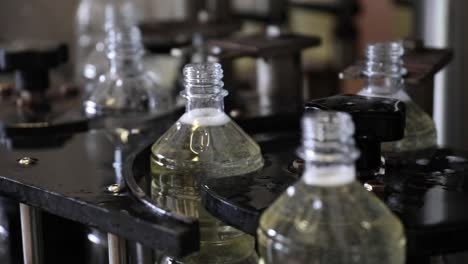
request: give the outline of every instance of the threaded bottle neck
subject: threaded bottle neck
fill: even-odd
[[[306,184],[322,186],[334,186],[347,184],[355,180],[355,168],[354,164],[360,152],[356,149],[353,136],[354,132],[354,125],[349,114],[340,112],[322,111],[317,111],[305,115],[302,120],[302,145],[298,151],[298,155],[305,160],[305,169],[302,179]]]
[[[387,43],[376,43],[368,45],[365,56],[366,56],[366,64],[363,73],[367,77],[367,84],[364,90],[359,94],[370,96],[391,96],[404,88],[404,80],[402,76],[406,74],[406,70],[403,63],[402,57],[404,53],[404,48],[401,42],[389,42]]]
[[[107,2],[105,10],[105,24],[106,36],[107,56],[109,60],[111,73],[128,74],[136,74],[143,72],[142,59],[144,51],[140,29],[136,25],[134,2],[130,0],[113,0]]]
[[[184,68],[183,72],[184,78],[185,90],[181,92],[181,95],[187,99],[187,110],[189,111],[198,108],[215,108],[220,111],[224,111],[224,105],[223,98],[227,95],[227,91],[223,89],[223,81],[222,83],[223,73],[222,68],[220,64],[211,62],[207,62],[205,63],[199,63],[187,64]]]
[[[354,133],[354,125],[349,114],[340,112],[326,111],[315,111],[304,116],[302,120],[302,145],[298,151],[301,158],[307,161],[322,163],[354,163],[358,156],[358,152],[355,146],[353,135]]]
[[[404,67],[402,57],[404,54],[404,48],[401,42],[390,42],[386,43],[376,43],[368,45],[366,49],[366,67],[363,74],[369,77],[377,76],[400,77],[406,73],[406,69]]]
[[[187,64],[184,68],[183,72],[185,89],[182,93],[182,95],[187,97],[194,96],[198,97],[209,96],[216,96],[220,94],[226,95],[226,91],[223,89],[224,83],[222,82],[223,74],[222,66],[218,63],[207,62],[205,63],[199,63]]]
[[[110,62],[110,66],[111,72],[127,73],[132,74],[138,73],[143,71],[142,57],[144,53],[141,34],[140,30],[136,27],[132,27],[128,28],[112,28],[107,31],[107,56]]]

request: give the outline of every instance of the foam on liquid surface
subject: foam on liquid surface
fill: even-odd
[[[334,167],[316,168],[307,168],[302,176],[303,180],[306,184],[325,187],[338,186],[345,185],[351,183],[355,180],[355,170],[354,166],[332,166]]]
[[[179,120],[180,122],[191,125],[204,126],[221,126],[227,124],[231,119],[223,112],[215,108],[201,108],[199,109],[195,109],[190,111],[183,114]]]

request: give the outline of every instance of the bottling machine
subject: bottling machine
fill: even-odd
[[[332,111],[348,113],[355,129],[352,139],[361,153],[356,165],[356,178],[367,191],[376,196],[401,221],[406,238],[406,264],[444,264],[463,263],[463,257],[453,256],[468,251],[468,216],[464,207],[468,199],[465,179],[468,175],[468,155],[463,150],[434,144],[428,148],[397,151],[387,149],[385,143],[403,140],[408,123],[407,99],[342,93],[338,79],[373,78],[365,68],[376,70],[380,85],[394,84],[388,78],[396,78],[421,108],[432,116],[437,75],[458,55],[449,49],[426,46],[422,40],[410,39],[400,42],[401,54],[383,51],[383,61],[371,62],[369,56],[361,60],[357,48],[359,32],[353,19],[363,11],[359,1],[270,0],[160,1],[160,7],[182,11],[181,15],[170,19],[148,18],[140,19],[131,8],[137,2],[128,0],[82,0],[78,11],[79,44],[32,40],[13,40],[0,44],[0,263],[49,263],[192,263],[200,251],[206,253],[206,220],[199,215],[206,211],[221,226],[240,232],[256,241],[261,215],[289,188],[301,180],[307,160],[295,151],[301,140],[300,121],[304,114]],[[201,154],[224,138],[208,129],[217,126],[205,121],[211,114],[195,115],[189,106],[184,114],[183,100],[177,95],[183,90],[183,95],[209,105],[209,100],[222,100],[217,96],[229,94],[215,112],[236,123],[235,129],[247,139],[252,138],[261,149],[263,166],[255,171],[232,175],[207,169],[202,173],[210,176],[196,178],[195,208],[191,202],[181,202],[168,188],[192,180],[172,178],[155,194],[155,181],[155,170],[150,157],[156,155],[162,164],[170,159],[152,151],[151,147],[172,125],[176,131],[190,122],[189,148],[197,155],[189,159],[202,167],[206,159],[223,156],[219,153]],[[324,13],[336,19],[333,31],[338,62],[325,69],[306,66],[302,56],[304,50],[317,49],[322,45],[320,36],[295,33],[288,23],[292,9]],[[170,57],[177,63],[169,65],[164,73],[147,66],[142,60],[161,56]],[[75,66],[75,77],[60,82],[51,81],[51,74],[67,63]],[[162,111],[151,111],[162,94],[172,95],[173,104],[167,104]],[[90,114],[86,107],[90,101],[109,107]],[[164,91],[158,94],[135,92],[143,86]],[[130,72],[114,70],[106,64],[119,62],[119,69],[132,68]],[[186,64],[211,66],[187,68],[185,77],[181,70]],[[254,69],[247,78],[240,73],[239,68]],[[71,47],[78,50],[79,57],[70,61]],[[183,137],[175,137],[173,146],[185,142]],[[391,75],[382,77],[377,70],[387,71]],[[226,157],[220,168],[231,166]],[[251,261],[265,261],[265,256],[255,257]],[[185,157],[185,153],[173,152],[175,157]],[[91,12],[102,12],[92,20]],[[130,107],[136,100],[140,107]],[[117,107],[116,99],[124,102]],[[239,142],[237,151],[243,150]]]

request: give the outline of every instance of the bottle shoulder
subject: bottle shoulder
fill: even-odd
[[[388,98],[395,99],[401,101],[405,103],[409,102],[413,102],[412,98],[409,95],[404,88],[404,87],[394,90],[396,91],[390,92],[386,91],[380,92],[380,89],[377,87],[365,87],[359,91],[358,94],[363,96],[376,97]]]
[[[396,237],[404,237],[403,226],[398,218],[374,195],[365,190],[361,184],[357,182],[339,187],[319,187],[307,185],[300,181],[294,185],[288,188],[263,214],[260,221],[260,232],[264,232],[274,240],[292,243],[292,238],[301,240],[301,243],[310,244],[320,243],[317,239],[324,241],[334,240],[336,235],[345,233],[352,237],[361,237],[374,232],[391,229]],[[274,236],[268,235],[268,230],[274,230]]]
[[[92,102],[100,107],[104,109],[124,111],[129,112],[134,111],[138,112],[159,113],[165,113],[172,109],[172,100],[169,91],[160,87],[150,79],[143,77],[145,76],[131,77],[124,77],[110,73],[100,76],[98,81],[95,82],[93,86],[94,88],[87,101]]]
[[[135,98],[139,98],[147,94],[151,98],[155,96],[159,96],[170,97],[170,94],[168,90],[163,88],[152,76],[143,72],[140,74],[124,74],[126,75],[111,73],[109,72],[100,76],[96,84],[96,87],[106,94],[119,93],[126,94],[126,96],[133,96],[135,100]]]
[[[223,177],[228,170],[232,171],[231,175],[236,174],[248,173],[261,168],[263,165],[263,160],[260,148],[257,143],[238,126],[223,112],[207,114],[195,113],[189,113],[183,115],[175,124],[152,145],[152,156],[153,162],[157,162],[161,166],[176,169],[181,169],[194,170],[199,169],[222,170]]]

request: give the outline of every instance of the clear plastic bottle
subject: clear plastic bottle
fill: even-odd
[[[108,30],[106,39],[107,51],[107,55],[110,66],[107,74],[99,76],[99,81],[84,104],[86,114],[91,116],[98,115],[126,114],[139,113],[152,113],[156,114],[166,112],[172,109],[172,100],[168,91],[160,87],[152,73],[144,69],[142,58],[144,52],[142,43],[140,30],[135,26],[119,25],[121,26],[114,26]]]
[[[76,50],[75,55],[76,62],[75,77],[77,82],[84,83],[94,80],[108,69],[108,62],[106,56],[106,52],[104,40],[106,36],[105,29],[106,20],[105,11],[108,4],[108,0],[81,0],[77,10],[75,20]]]
[[[334,112],[316,112],[307,115],[302,119],[303,133],[303,143],[298,153],[305,162],[305,169],[301,179],[287,190],[262,214],[258,231],[259,247],[261,262],[269,264],[320,264],[405,264],[405,239],[402,224],[382,202],[355,180],[355,168],[354,163],[358,155],[353,139],[354,127],[349,114]]]
[[[393,98],[404,102],[406,106],[406,121],[405,136],[402,140],[383,144],[382,147],[384,151],[400,152],[420,150],[436,146],[437,142],[435,125],[430,116],[414,103],[405,90],[403,76],[406,71],[403,66],[402,57],[404,53],[404,48],[401,42],[390,42],[388,43],[377,43],[369,45],[366,50],[366,67],[363,73],[367,78],[367,84],[359,93],[360,95],[369,96]]]
[[[201,245],[200,251],[181,260],[175,260],[170,257],[164,257],[160,263],[201,263],[205,264],[224,263],[257,263],[257,258],[254,248],[254,238],[222,223],[209,214],[202,206],[199,190],[200,182],[207,178],[214,177],[223,177],[250,173],[258,170],[263,167],[263,160],[259,146],[239,127],[225,114],[223,98],[228,94],[223,88],[221,65],[214,63],[202,63],[200,64],[189,64],[184,67],[184,74],[185,90],[181,93],[187,100],[186,113],[162,136],[152,145],[151,168],[153,177],[152,184],[152,197],[159,206],[173,212],[192,217],[198,218],[200,223]]]
[[[77,82],[87,84],[91,83],[97,80],[99,76],[106,73],[109,67],[109,63],[107,57],[106,41],[107,31],[113,27],[121,26],[126,23],[133,23],[137,16],[141,15],[139,1],[119,0],[81,0],[76,12],[75,21],[75,33],[76,45],[75,50],[76,62],[75,77]]]

